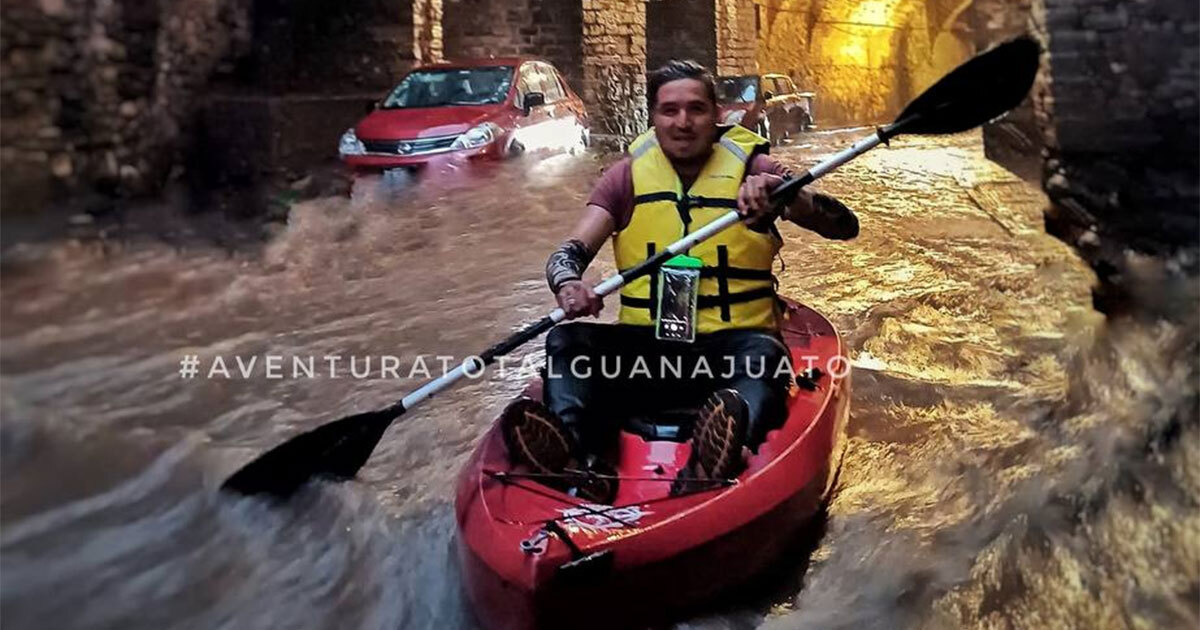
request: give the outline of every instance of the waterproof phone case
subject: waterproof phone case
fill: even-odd
[[[657,302],[657,317],[655,321],[655,335],[657,339],[687,342],[695,341],[696,325],[697,301],[702,260],[686,256],[677,256],[666,262],[659,272]]]

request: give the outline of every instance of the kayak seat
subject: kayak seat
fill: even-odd
[[[638,436],[647,441],[661,441],[684,442],[690,439],[693,425],[698,411],[694,408],[681,408],[664,410],[655,412],[653,416],[642,414],[638,414],[627,417],[622,423],[623,430]]]

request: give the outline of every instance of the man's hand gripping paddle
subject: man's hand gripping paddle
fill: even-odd
[[[362,468],[391,422],[426,399],[456,383],[467,373],[476,374],[501,356],[544,333],[566,317],[561,307],[440,377],[429,382],[386,408],[341,418],[290,439],[250,462],[225,481],[221,489],[247,495],[264,494],[284,499],[311,480],[318,477],[339,480],[352,478]],[[791,204],[800,189],[866,151],[901,134],[941,135],[966,131],[1003,114],[1021,102],[1032,85],[1038,67],[1039,47],[1033,40],[1025,38],[1009,41],[964,63],[912,101],[894,121],[845,150],[778,186],[770,195],[771,204]],[[600,297],[611,293],[632,280],[655,272],[663,263],[738,222],[742,218],[733,210],[641,263],[598,284],[594,290]]]

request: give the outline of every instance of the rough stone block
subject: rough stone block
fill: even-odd
[[[1088,12],[1083,17],[1083,25],[1085,28],[1092,29],[1099,31],[1112,31],[1125,29],[1129,24],[1129,20],[1128,15],[1123,7],[1119,6],[1115,10]]]

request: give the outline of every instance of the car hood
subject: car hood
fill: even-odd
[[[355,132],[360,139],[381,140],[396,140],[443,136],[463,133],[498,112],[502,105],[486,105],[482,106],[450,106],[429,108],[380,109],[373,112],[356,125]]]

